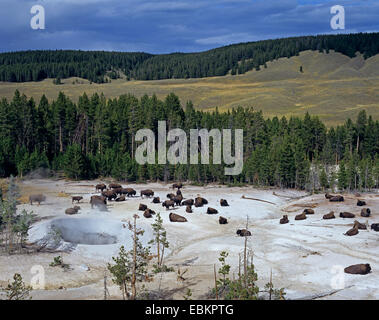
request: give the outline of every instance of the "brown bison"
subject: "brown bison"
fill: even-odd
[[[156,214],[153,210],[149,209],[146,209],[144,212],[144,217],[147,218],[152,218],[152,216]]]
[[[115,183],[110,183],[112,184],[109,184],[108,188],[111,189],[119,189],[123,187],[119,184]]]
[[[359,222],[360,221],[355,220],[354,223],[354,227],[356,227],[360,230],[367,230],[367,226],[366,225]]]
[[[220,205],[224,207],[229,206],[228,202],[226,201],[228,200],[222,199],[220,201]]]
[[[122,194],[127,195],[129,197],[135,196],[137,194],[136,190],[135,190],[132,188],[123,188],[121,189],[122,193]]]
[[[242,237],[244,237],[251,236],[251,232],[245,229],[238,229],[236,233],[238,235]]]
[[[90,202],[92,210],[94,206],[99,207],[101,208],[99,209],[106,209],[106,206],[107,202],[106,197],[102,196],[98,196],[94,195],[96,196],[91,196]]]
[[[117,195],[115,191],[113,190],[107,190],[102,192],[102,196],[106,197],[109,201],[114,200],[117,198]]]
[[[40,204],[42,204],[40,203],[46,201],[46,197],[44,195],[40,194],[33,194],[35,195],[30,195],[29,198],[30,205],[33,205],[33,202],[37,202],[39,206]]]
[[[185,217],[178,215],[174,213],[170,213],[169,218],[171,222],[187,222],[187,219]]]
[[[219,224],[228,224],[228,220],[225,218],[221,216],[219,218]]]
[[[280,220],[280,224],[285,224],[289,223],[288,215],[283,215],[283,216]]]
[[[122,202],[126,201],[126,200],[125,196],[121,196],[115,199],[117,200],[114,201],[118,202]]]
[[[379,231],[379,223],[373,223],[371,226],[371,230],[373,230],[377,232]]]
[[[148,208],[147,205],[143,204],[139,204],[139,209],[137,210],[142,211],[144,211]]]
[[[171,193],[170,193],[166,195],[167,198],[171,200],[176,196],[175,194]]]
[[[207,209],[207,214],[218,214],[218,211],[216,209],[209,207]]]
[[[166,207],[166,209],[167,211],[170,207],[174,208],[175,204],[176,203],[172,200],[167,200],[162,203],[162,207]]]
[[[300,214],[295,216],[295,220],[305,220],[306,219],[306,215],[304,212]]]
[[[335,216],[333,211],[332,211],[329,213],[324,215],[323,218],[324,219],[326,220],[331,219],[335,219]]]
[[[154,191],[150,190],[152,189],[148,189],[146,190],[142,190],[141,193],[141,197],[145,196],[149,198],[153,196],[154,196]]]
[[[366,202],[362,200],[358,200],[357,202],[357,206],[366,206]]]
[[[188,206],[192,206],[194,204],[194,200],[192,199],[189,199],[182,201],[181,205]]]
[[[193,213],[192,206],[191,205],[187,205],[186,208],[186,212],[189,213]]]
[[[181,183],[175,183],[172,185],[172,189],[176,189],[175,188],[179,189],[183,188],[183,184]]]
[[[160,198],[158,197],[154,197],[152,201],[152,203],[157,204],[161,203]]]
[[[181,195],[177,195],[179,196],[176,196],[170,200],[174,201],[175,204],[180,206],[183,199],[183,196]]]
[[[326,193],[325,196],[326,199],[329,199],[333,197],[334,196],[328,193]]]
[[[354,227],[348,230],[345,234],[345,235],[349,236],[353,236],[358,234],[359,233],[358,229],[359,228],[354,225]]]
[[[65,210],[65,214],[69,215],[73,215],[77,214],[80,209],[81,208],[76,206],[73,208],[69,208]]]
[[[314,214],[315,213],[313,209],[304,209],[303,213],[304,212],[306,214]]]
[[[365,275],[371,272],[371,269],[370,264],[355,264],[357,265],[352,265],[344,269],[344,272],[350,274],[354,274]]]
[[[205,198],[200,197],[196,197],[198,198],[195,198],[195,207],[201,207],[209,203],[208,202]]]
[[[340,195],[337,195],[332,197],[328,200],[331,202],[344,202],[344,197]]]
[[[83,197],[79,196],[75,196],[73,197],[72,198],[72,203],[74,203],[74,201],[77,201],[78,204],[82,199],[83,201]]]
[[[105,190],[106,189],[106,185],[104,184],[98,184],[94,187],[96,188],[96,192],[98,192],[100,189],[101,192]]]
[[[182,193],[180,189],[179,188],[176,192],[176,195],[182,195]]]
[[[364,217],[370,217],[371,213],[371,210],[368,208],[363,208],[361,211],[361,216]]]
[[[355,215],[353,213],[345,212],[341,212],[340,215],[341,218],[355,218]]]

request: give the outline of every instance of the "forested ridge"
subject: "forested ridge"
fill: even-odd
[[[38,81],[48,78],[56,78],[81,77],[97,83],[105,82],[111,79],[115,79],[124,74],[128,79],[145,80],[153,80],[179,78],[199,78],[232,74],[241,74],[254,69],[258,70],[268,62],[279,58],[296,56],[301,52],[307,50],[315,50],[328,53],[330,49],[353,58],[357,52],[363,54],[365,59],[375,55],[379,53],[379,33],[359,33],[352,34],[307,36],[236,44],[198,53],[179,53],[159,55],[155,55],[144,53],[134,53],[87,51],[30,51],[7,53],[0,54],[0,81],[19,82]]]
[[[16,91],[12,102],[2,98],[0,105],[0,176],[5,177],[12,174],[22,176],[38,168],[43,168],[63,172],[67,177],[75,179],[109,177],[124,181],[162,181],[177,180],[204,183],[212,182],[233,184],[246,183],[262,186],[274,186],[307,189],[338,187],[342,189],[367,189],[379,187],[379,123],[362,110],[355,121],[349,119],[342,125],[328,129],[317,117],[307,114],[302,118],[294,117],[265,119],[262,113],[251,108],[238,107],[225,113],[197,111],[190,101],[183,106],[176,95],[170,94],[163,100],[159,100],[156,96],[137,98],[132,95],[125,95],[112,99],[106,99],[103,95],[95,94],[89,97],[84,93],[76,104],[61,92],[55,101],[50,101],[44,96],[37,102]],[[186,165],[138,165],[133,157],[137,147],[134,137],[139,129],[150,128],[157,134],[157,125],[160,120],[167,122],[167,130],[181,128],[189,134],[189,129],[244,129],[244,171],[239,176],[224,176],[224,165]]]

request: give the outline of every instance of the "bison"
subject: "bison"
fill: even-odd
[[[166,209],[167,211],[170,207],[174,208],[175,204],[176,203],[172,200],[167,200],[162,203],[162,207],[166,207]]]
[[[144,212],[144,217],[147,218],[152,218],[152,216],[156,214],[153,210],[149,209],[146,209]]]
[[[122,202],[127,200],[126,199],[125,196],[121,196],[115,199],[117,200],[114,201],[118,202]]]
[[[204,205],[208,204],[208,201],[204,198],[200,197],[196,197],[198,198],[195,198],[195,207],[202,207]]]
[[[91,196],[90,202],[92,210],[94,206],[99,207],[103,210],[104,208],[106,211],[106,207],[107,201],[106,197],[102,196]]]
[[[315,213],[313,209],[304,209],[303,213],[304,212],[306,214],[314,214]]]
[[[182,195],[182,193],[180,189],[179,188],[176,192],[177,197],[178,195]]]
[[[207,214],[218,214],[218,211],[216,209],[209,207],[207,209]]]
[[[117,195],[115,191],[113,190],[107,190],[102,192],[102,196],[106,197],[109,201],[114,200],[117,198]]]
[[[65,210],[65,214],[69,215],[73,215],[77,214],[80,209],[81,208],[76,206],[73,208],[69,208]]]
[[[340,215],[341,218],[355,218],[355,215],[353,213],[345,212],[341,212]]]
[[[220,201],[220,205],[224,207],[229,206],[228,202],[226,201],[228,200],[222,199]]]
[[[371,268],[370,264],[355,264],[357,265],[352,265],[344,269],[344,272],[350,274],[354,274],[365,275],[371,272]]]
[[[228,224],[228,220],[225,218],[221,216],[219,218],[219,224]]]
[[[331,202],[344,202],[344,197],[340,195],[337,195],[332,197],[328,200]]]
[[[98,192],[100,189],[101,192],[105,190],[106,189],[106,185],[104,184],[97,184],[95,188],[96,188],[96,192]]]
[[[34,204],[32,203],[37,201],[38,205],[42,204],[40,203],[46,201],[46,197],[44,195],[40,194],[36,194],[34,195],[30,195],[29,198],[30,205]]]
[[[368,208],[363,208],[361,211],[361,216],[364,217],[370,217],[371,213],[371,210]]]
[[[170,193],[166,195],[167,198],[171,200],[176,196],[175,194],[171,193]]]
[[[306,215],[304,212],[300,214],[295,216],[295,220],[305,220],[306,219]]]
[[[122,188],[122,194],[127,195],[129,197],[135,196],[137,194],[136,190],[135,190],[132,188]]]
[[[148,189],[146,190],[142,190],[141,193],[141,197],[145,196],[149,198],[153,196],[154,196],[154,191],[150,190],[152,189]]]
[[[187,205],[186,208],[186,212],[188,213],[192,213],[193,212],[192,207],[191,205]]]
[[[379,231],[379,223],[373,223],[371,226],[371,230],[373,230],[377,232]]]
[[[289,223],[288,215],[283,215],[283,216],[280,220],[280,224],[285,224]]]
[[[354,227],[356,227],[360,230],[367,230],[367,226],[366,225],[359,222],[360,221],[355,220],[354,223]]]
[[[148,208],[147,205],[143,204],[139,204],[139,209],[137,210],[142,211],[144,211]]]
[[[329,199],[333,197],[334,196],[328,193],[326,193],[325,196],[326,199]]]
[[[365,206],[366,204],[366,202],[362,200],[358,200],[357,202],[357,206]]]
[[[181,183],[175,183],[172,185],[172,189],[176,189],[175,188],[179,189],[183,188],[183,184]]]
[[[187,219],[185,217],[178,215],[174,213],[170,213],[169,218],[171,222],[187,222]]]
[[[192,199],[188,199],[181,202],[183,203],[180,204],[187,206],[192,206],[194,204],[194,200]]]
[[[174,201],[175,204],[180,206],[183,199],[183,196],[181,195],[177,195],[179,196],[176,196],[170,200]]]
[[[238,235],[242,237],[244,237],[251,236],[251,232],[245,229],[238,229],[236,233]]]
[[[324,215],[323,218],[324,219],[326,220],[331,219],[335,219],[335,216],[333,211],[332,211],[329,213]]]
[[[115,183],[110,183],[112,184],[109,184],[108,188],[111,189],[119,189],[123,187],[119,184]]]
[[[358,234],[359,233],[358,229],[359,228],[354,225],[354,227],[348,230],[345,234],[345,235],[349,236],[353,236]]]
[[[79,196],[75,196],[73,197],[72,198],[72,203],[74,203],[74,201],[77,201],[78,204],[82,199],[83,201],[83,197]]]
[[[159,197],[154,197],[152,203],[157,204],[159,204],[161,202]]]

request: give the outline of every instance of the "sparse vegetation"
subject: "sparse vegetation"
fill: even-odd
[[[1,289],[5,294],[7,300],[29,300],[31,299],[30,292],[32,291],[32,287],[25,284],[20,274],[16,273],[13,278],[13,282],[9,283],[8,283],[7,287]]]

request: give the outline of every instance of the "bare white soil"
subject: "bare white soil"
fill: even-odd
[[[0,285],[5,285],[15,272],[20,273],[28,283],[36,274],[32,266],[42,266],[45,274],[45,290],[32,290],[33,299],[102,299],[104,295],[104,275],[107,263],[112,262],[112,256],[116,256],[121,245],[131,249],[131,237],[127,225],[135,213],[139,214],[138,224],[145,232],[141,239],[146,246],[152,238],[151,225],[155,219],[146,219],[138,209],[139,204],[143,203],[153,210],[161,213],[171,247],[166,252],[165,264],[181,271],[188,270],[184,275],[185,282],[178,282],[176,272],[158,274],[147,286],[148,290],[166,299],[182,299],[187,289],[191,288],[194,298],[204,298],[207,292],[214,286],[213,267],[219,268],[218,256],[223,249],[229,252],[228,262],[232,267],[231,276],[237,275],[239,254],[243,251],[244,239],[236,234],[237,229],[245,228],[247,216],[252,234],[247,244],[254,253],[254,262],[258,276],[258,285],[262,289],[269,279],[272,268],[274,286],[278,288],[285,287],[287,299],[312,298],[320,294],[322,299],[379,299],[379,233],[372,230],[360,230],[358,235],[351,237],[343,235],[352,226],[355,219],[339,219],[340,211],[348,211],[356,214],[356,220],[369,225],[379,222],[379,197],[377,193],[363,194],[358,198],[365,200],[372,213],[371,218],[361,218],[360,213],[361,207],[356,206],[357,196],[346,194],[344,203],[329,203],[323,194],[308,196],[303,192],[288,190],[262,190],[251,187],[229,187],[211,185],[206,187],[186,186],[182,189],[184,198],[205,197],[210,203],[202,208],[193,208],[194,213],[186,213],[184,205],[168,211],[159,204],[151,203],[152,199],[130,198],[124,202],[108,202],[108,213],[90,209],[89,198],[96,192],[94,186],[101,181],[86,181],[76,182],[45,180],[27,180],[19,183],[24,196],[34,193],[44,193],[48,200],[40,205],[21,204],[19,208],[34,212],[41,220],[33,225],[30,231],[29,242],[38,243],[47,243],[48,247],[64,251],[57,253],[36,253],[25,255],[0,256]],[[169,185],[150,183],[141,185],[127,185],[137,190],[152,189],[162,200],[166,200],[166,194],[172,192]],[[340,272],[347,266],[360,263],[369,263],[373,271],[367,275],[351,275]],[[72,207],[71,198],[62,196],[62,193],[83,196],[80,214],[73,216],[65,216],[65,209]],[[112,284],[111,277],[108,273],[107,284],[111,300],[121,298],[119,288]],[[48,266],[58,254],[71,266],[69,270]],[[308,206],[313,207],[315,214],[302,221],[294,221],[295,215],[300,213]],[[189,222],[183,223],[171,223],[168,217],[170,211],[185,216]],[[333,210],[337,218],[333,220],[323,220],[322,216]],[[290,223],[280,226],[279,221],[283,214],[288,214]],[[208,206],[218,209],[218,215],[205,214]],[[230,207],[221,207],[218,201],[223,198],[229,202]],[[223,226],[218,223],[219,216],[227,218],[229,223]],[[268,201],[264,202],[241,198],[243,196]]]

